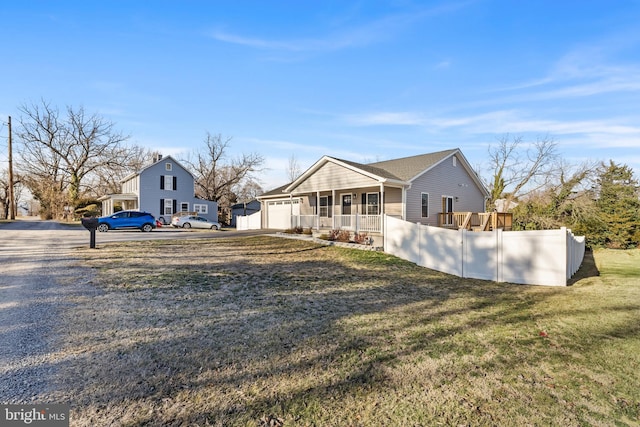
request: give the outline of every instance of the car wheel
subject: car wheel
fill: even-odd
[[[213,230],[218,230],[218,227],[216,225],[212,225],[211,228]]]
[[[98,225],[97,230],[100,232],[107,232],[109,230],[109,226],[107,224],[103,223],[102,223]]]
[[[141,230],[144,232],[148,232],[152,231],[153,227],[152,224],[147,224],[149,223],[142,225]]]
[[[187,222],[183,224],[183,228],[189,229],[190,227],[191,229],[191,224]]]

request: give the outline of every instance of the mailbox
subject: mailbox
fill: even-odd
[[[92,230],[96,230],[98,226],[99,222],[97,218],[87,217],[89,218],[82,218],[81,221],[83,226],[90,231]]]
[[[84,218],[82,218],[81,221],[82,225],[90,232],[90,248],[95,248],[95,240],[96,230],[99,224],[98,218],[88,217]]]

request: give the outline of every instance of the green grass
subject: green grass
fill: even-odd
[[[563,425],[640,426],[640,251],[599,251],[589,254],[570,288],[548,288],[462,279],[422,268],[382,253],[321,246],[295,240],[260,237],[245,239],[221,239],[184,242],[144,242],[114,245],[81,254],[95,270],[93,281],[98,290],[92,299],[78,299],[69,311],[66,350],[75,356],[67,366],[66,398],[72,403],[72,425],[115,424],[258,426],[277,419],[289,426]]]

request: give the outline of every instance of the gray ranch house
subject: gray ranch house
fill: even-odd
[[[121,193],[105,195],[98,199],[102,204],[102,216],[111,215],[119,208],[123,210],[137,210],[149,212],[157,219],[166,224],[170,223],[172,215],[184,212],[190,212],[195,213],[212,221],[218,221],[218,207],[216,202],[204,200],[195,197],[195,180],[193,175],[177,161],[170,156],[158,156],[152,164],[124,178],[121,182]]]
[[[360,233],[364,232],[371,236],[380,236],[384,234],[382,215],[386,214],[410,222],[436,226],[454,226],[454,211],[484,212],[489,193],[459,148],[443,151],[379,162],[365,164],[324,156],[294,181],[257,197],[261,204],[261,227],[272,229],[287,229],[295,227],[311,228],[315,230],[347,230]]]

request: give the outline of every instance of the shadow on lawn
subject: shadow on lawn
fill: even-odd
[[[367,268],[350,260],[342,249],[301,245],[296,248],[280,249],[277,260],[262,265],[262,258],[275,252],[273,243],[241,249],[245,255],[224,261],[209,260],[210,276],[198,276],[199,284],[181,285],[194,267],[172,259],[166,287],[158,290],[150,303],[146,288],[108,291],[104,301],[94,300],[91,304],[112,303],[119,309],[103,312],[91,326],[97,343],[111,342],[106,347],[80,355],[64,369],[74,377],[66,396],[74,396],[74,408],[95,407],[94,417],[106,416],[109,421],[123,417],[133,423],[170,424],[212,422],[216,425],[255,422],[268,413],[286,417],[306,412],[322,418],[325,407],[301,409],[306,405],[341,401],[368,389],[387,394],[389,386],[384,367],[416,353],[436,359],[450,353],[461,355],[487,351],[492,344],[475,337],[497,322],[521,324],[530,328],[522,339],[528,342],[537,338],[536,322],[542,314],[530,311],[531,305],[564,290],[546,289],[531,295],[523,287],[476,280],[464,280],[403,262],[381,269],[373,259]],[[121,329],[117,340],[109,336],[118,325]],[[123,313],[136,320],[126,325]],[[387,255],[372,253],[366,256],[382,257]],[[223,269],[225,275],[213,275]],[[465,335],[465,341],[455,339]]]
[[[574,285],[578,281],[592,277],[596,277],[600,275],[600,273],[597,267],[594,257],[592,249],[586,249],[583,260],[581,265],[577,272],[566,282],[568,286]]]

